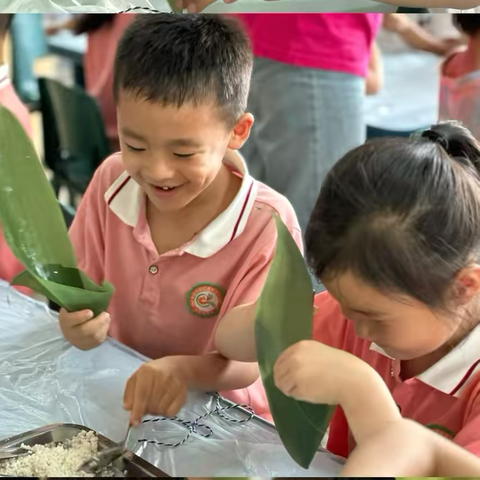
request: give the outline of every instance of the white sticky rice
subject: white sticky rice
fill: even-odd
[[[93,477],[94,475],[87,474],[79,471],[79,467],[88,459],[98,452],[98,439],[94,432],[90,432],[82,431],[71,440],[58,444],[41,445],[39,444],[32,447],[21,445],[31,452],[28,456],[20,457],[14,459],[10,459],[0,463],[0,474],[17,477]]]

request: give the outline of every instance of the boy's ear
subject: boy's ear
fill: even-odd
[[[239,119],[235,125],[232,131],[230,141],[227,147],[234,150],[240,149],[247,140],[252,126],[254,122],[254,118],[252,114],[248,113],[244,113]]]

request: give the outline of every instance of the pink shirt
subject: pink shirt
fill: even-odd
[[[480,139],[480,70],[476,70],[472,68],[468,50],[460,49],[445,60],[441,68],[439,112],[439,120],[445,120],[454,119],[462,122],[473,134],[478,139]]]
[[[295,66],[337,71],[359,76],[365,76],[371,51],[372,44],[381,24],[382,15],[375,13],[339,14],[335,13],[321,14],[306,14],[287,13],[283,14],[242,14],[238,15],[245,25],[251,38],[253,51],[256,56]]]
[[[153,243],[145,215],[145,195],[137,183],[124,171],[121,154],[114,154],[100,166],[85,195],[70,231],[79,266],[98,283],[104,278],[114,285],[115,291],[108,310],[112,319],[109,335],[150,358],[158,358],[170,355],[199,355],[215,350],[214,335],[219,320],[233,307],[256,300],[264,282],[276,243],[276,230],[271,214],[277,213],[283,220],[301,248],[302,243],[300,231],[294,211],[287,199],[268,187],[251,178],[239,153],[230,151],[225,159],[243,178],[241,188],[230,206],[191,241],[175,250],[159,256]],[[259,415],[268,416],[268,404],[260,381],[243,391],[230,392],[226,396],[234,401],[251,405]]]
[[[21,102],[14,89],[9,78],[9,70],[7,65],[0,65],[0,104],[10,110],[17,118],[28,135],[32,138],[32,131],[30,121],[29,113],[25,105]],[[6,242],[0,228],[0,278],[10,282],[14,277],[25,269],[24,267],[14,256]],[[28,294],[30,290],[18,286],[18,290]]]
[[[96,99],[99,105],[103,119],[107,136],[110,142],[112,151],[116,151],[120,150],[118,137],[116,113],[116,106],[113,95],[113,72],[115,56],[118,43],[128,25],[135,19],[135,14],[116,14],[111,22],[88,34],[88,44],[87,51],[84,57],[84,64],[85,82],[88,93]]]
[[[28,135],[32,138],[32,131],[29,112],[25,105],[21,101],[15,91],[9,77],[9,70],[8,65],[0,65],[0,104],[10,110],[17,118]]]
[[[401,363],[390,358],[377,346],[356,336],[353,324],[343,316],[340,306],[328,292],[322,292],[315,297],[315,304],[319,309],[314,318],[313,339],[349,352],[369,363],[382,377],[387,385],[403,416],[414,420],[454,441],[480,457],[480,326],[476,327],[464,341],[429,369],[417,377],[403,381],[399,376]],[[332,419],[327,449],[346,458],[354,447],[343,412],[338,406]]]

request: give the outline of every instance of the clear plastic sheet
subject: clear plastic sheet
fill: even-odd
[[[172,11],[166,1],[151,0],[2,0],[2,6],[0,10],[3,13],[78,13],[118,13],[131,8],[139,7],[167,11]]]
[[[45,305],[23,296],[0,280],[0,439],[56,422],[83,424],[118,442],[126,433],[127,415],[121,407],[124,384],[144,359],[116,342],[108,341],[94,350],[83,352],[71,347],[62,337],[55,314],[49,311]],[[243,425],[232,424],[215,415],[201,421],[213,430],[213,436],[207,439],[193,434],[184,445],[174,448],[138,444],[137,438],[146,438],[158,441],[180,441],[187,432],[185,428],[170,421],[146,424],[130,434],[129,448],[172,476],[244,476],[257,477],[294,476],[337,476],[341,467],[340,461],[325,453],[318,453],[308,471],[303,470],[289,456],[273,428],[255,419]],[[191,421],[213,408],[213,398],[207,395],[191,394],[185,407],[179,414],[180,418]]]

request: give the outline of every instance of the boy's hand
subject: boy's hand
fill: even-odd
[[[165,357],[144,364],[131,376],[127,382],[125,390],[123,403],[125,409],[130,411],[130,423],[135,426],[139,424],[143,416],[148,413],[168,417],[172,417],[176,415],[186,401],[187,393],[187,383],[182,377],[175,363],[175,357]]]
[[[62,308],[59,315],[59,321],[61,330],[65,338],[74,346],[82,350],[89,350],[103,343],[106,339],[110,322],[110,315],[105,312],[94,318],[91,311],[86,310],[75,312],[68,312]]]
[[[352,355],[317,342],[309,340],[297,343],[281,354],[274,367],[274,381],[278,389],[288,396],[311,403],[336,405],[342,403],[343,396],[348,389],[348,382],[358,360]]]

